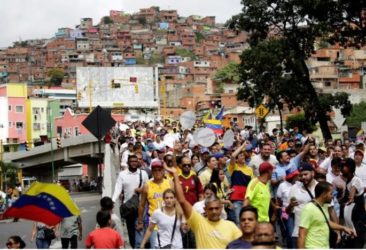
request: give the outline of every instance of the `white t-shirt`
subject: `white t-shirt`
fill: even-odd
[[[279,186],[277,190],[276,197],[282,201],[282,207],[287,207],[289,203],[288,200],[290,199],[288,199],[292,185],[290,182],[286,181],[283,181]]]
[[[361,166],[357,167],[356,165],[355,175],[361,179],[363,183],[364,186],[366,186],[366,165],[362,163],[361,162]]]
[[[175,219],[175,215],[171,216],[168,215],[162,212],[161,209],[156,209],[153,213],[151,218],[151,222],[157,224],[158,226],[158,230],[160,242],[160,246],[162,247],[167,245],[172,244],[172,249],[182,249],[183,247],[181,232],[180,231],[181,221],[178,217],[176,222],[175,233],[173,238],[172,243],[171,243],[171,238]],[[158,238],[156,241],[156,247],[159,248]]]
[[[258,177],[259,175],[259,165],[264,162],[264,161],[259,153],[253,157],[250,162],[249,165],[253,170],[254,176]],[[270,155],[270,157],[268,161],[271,165],[272,164],[274,168],[278,162],[275,156],[274,155]]]
[[[309,194],[303,187],[303,183],[299,182],[296,182],[291,188],[289,193],[288,200],[288,204],[289,204],[292,197],[295,197],[299,204],[298,206],[295,206],[293,211],[295,216],[295,224],[294,229],[292,235],[292,237],[298,237],[299,226],[300,222],[300,216],[303,209],[306,204],[312,200],[312,199]],[[316,183],[309,187],[309,190],[312,194],[314,198],[315,196],[315,187],[318,182],[314,181]]]
[[[114,192],[112,198],[114,202],[118,199],[122,191],[124,191],[124,202],[128,201],[133,195],[135,193],[135,189],[139,187],[140,179],[140,169],[138,169],[134,172],[130,172],[129,169],[125,169],[119,173],[116,183]],[[142,179],[141,188],[148,179],[148,175],[147,175],[146,171],[142,171]]]
[[[364,185],[360,177],[354,176],[350,182],[346,185],[348,191],[350,192],[352,187],[355,187],[356,191],[355,196],[359,196],[363,194],[364,190]]]

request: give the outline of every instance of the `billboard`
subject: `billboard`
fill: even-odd
[[[153,67],[77,67],[77,97],[79,107],[89,107],[91,104],[93,108],[98,105],[109,108],[117,107],[136,108],[158,108],[158,91],[156,91],[156,78]]]

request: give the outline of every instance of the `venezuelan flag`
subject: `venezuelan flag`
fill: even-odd
[[[80,210],[63,187],[59,185],[46,183],[34,182],[26,192],[5,212],[4,216],[10,217],[27,219],[44,223],[50,226],[54,226],[61,222],[63,218],[69,217],[75,215],[80,215]]]
[[[209,120],[205,120],[206,128],[209,128],[213,130],[215,134],[220,135],[224,134],[223,133],[223,129],[222,122],[221,120],[213,119],[207,119]]]

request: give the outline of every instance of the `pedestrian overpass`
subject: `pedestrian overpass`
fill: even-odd
[[[52,181],[52,160],[55,173],[57,173],[57,170],[64,166],[77,163],[88,164],[88,176],[95,179],[98,175],[98,140],[91,133],[70,138],[61,139],[61,147],[57,147],[56,137],[49,143],[32,148],[28,151],[21,151],[8,153],[4,153],[3,158],[4,162],[12,162],[17,164],[20,169],[22,169],[24,176],[35,176],[40,181],[45,181],[49,182]],[[105,149],[103,141],[102,143],[101,152],[103,157]]]

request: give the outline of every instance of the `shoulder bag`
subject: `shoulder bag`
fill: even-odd
[[[172,242],[174,237],[177,220],[177,218],[178,216],[176,211],[175,218],[173,228],[172,234],[171,237],[170,244],[163,246],[162,247],[160,241],[159,232],[157,235],[158,241],[158,245],[160,249],[171,249],[172,247]]]
[[[329,244],[330,248],[336,248],[337,243],[337,239],[338,235],[337,234],[330,226],[328,219],[325,214],[323,210],[320,206],[320,205],[313,201],[314,205],[315,205],[319,208],[323,215],[328,226],[329,230]]]
[[[127,219],[128,218],[135,217],[138,211],[139,201],[139,194],[137,193],[135,193],[129,200],[124,203],[121,204],[120,208],[120,212],[121,218]],[[142,171],[140,168],[140,180],[138,188],[140,188],[142,184]]]

